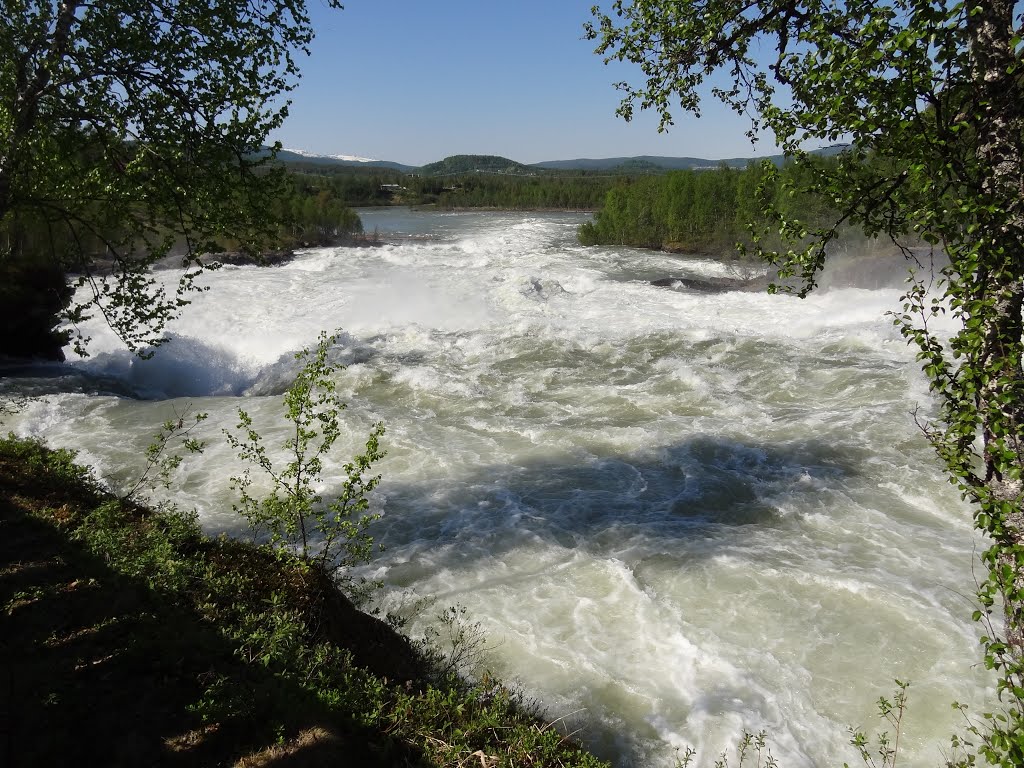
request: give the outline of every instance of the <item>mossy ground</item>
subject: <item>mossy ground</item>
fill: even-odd
[[[224,538],[205,538],[187,516],[157,512],[114,499],[100,490],[69,453],[12,438],[0,441],[0,756],[2,765],[204,766],[437,765],[598,766],[599,762],[541,719],[514,692],[491,680],[470,684],[449,673],[385,623],[356,609],[324,571],[263,548]]]

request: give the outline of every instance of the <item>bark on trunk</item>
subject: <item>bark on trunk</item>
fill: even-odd
[[[1024,656],[1024,573],[1014,550],[1024,545],[1024,515],[1021,502],[1024,490],[1019,471],[1024,463],[1024,390],[1021,364],[1023,327],[1021,311],[1024,300],[1024,93],[1013,71],[1018,58],[1013,46],[1014,0],[999,0],[979,4],[967,21],[977,89],[976,132],[982,175],[982,192],[1000,211],[998,222],[986,231],[979,280],[985,299],[992,302],[987,312],[979,360],[971,361],[984,369],[983,382],[976,395],[983,428],[985,472],[983,493],[988,496],[988,508],[997,512],[998,523],[991,532],[1001,549],[998,565],[1011,568],[1012,583],[1003,585],[1007,641],[1018,658]]]
[[[1024,425],[1024,404],[1022,400],[1022,328],[1021,313],[1024,300],[1024,282],[1018,277],[1007,284],[996,286],[999,293],[991,319],[986,323],[981,364],[991,370],[992,380],[978,391],[978,406],[982,419],[984,449],[986,505],[989,509],[998,510],[999,522],[992,534],[1001,549],[998,560],[999,566],[1008,566],[1013,574],[1012,582],[1003,587],[1006,640],[1018,658],[1024,657],[1024,603],[1020,597],[1024,592],[1024,574],[1015,551],[1024,544],[1024,510],[1022,506],[1024,483],[1011,471],[1024,465],[1024,439],[1020,428]]]

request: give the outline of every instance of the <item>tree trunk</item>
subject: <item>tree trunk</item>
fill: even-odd
[[[1024,379],[1021,368],[1022,342],[1022,304],[1024,300],[1024,281],[1019,277],[993,287],[998,295],[986,323],[979,364],[986,372],[986,379],[978,391],[977,404],[982,421],[985,469],[984,486],[981,490],[983,509],[993,517],[988,530],[998,547],[997,563],[1000,568],[1009,568],[1010,579],[996,576],[1004,602],[1006,640],[1016,657],[1024,659],[1024,573],[1018,553],[1024,548],[1024,510],[1021,505],[1024,488],[1020,475],[1024,462],[1024,437],[1021,430],[1024,420]]]
[[[974,114],[984,202],[997,207],[989,228],[983,228],[985,239],[978,278],[983,300],[991,302],[986,309],[979,359],[970,361],[979,368],[980,384],[976,397],[983,431],[985,474],[983,488],[979,489],[986,511],[994,517],[989,532],[998,546],[997,571],[1008,568],[1009,578],[993,573],[1004,600],[1007,641],[1018,660],[1024,656],[1024,557],[1018,554],[1024,546],[1024,498],[1021,470],[1024,465],[1024,383],[1021,364],[1022,354],[1024,283],[1024,96],[1017,74],[1011,74],[1019,61],[1013,45],[1014,0],[979,3],[967,20],[977,98]]]

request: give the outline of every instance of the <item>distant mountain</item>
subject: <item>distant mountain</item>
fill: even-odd
[[[572,160],[547,161],[534,164],[530,167],[554,170],[623,171],[640,171],[691,170],[711,169],[724,165],[737,168],[742,168],[752,161],[767,159],[778,165],[785,161],[782,153],[764,158],[731,158],[718,160],[689,157],[638,156],[597,159],[584,158]],[[824,156],[833,156],[843,151],[849,145],[836,145],[817,150],[812,153]]]
[[[278,161],[288,164],[322,165],[370,168],[381,168],[400,171],[406,173],[416,170],[416,167],[390,161],[376,160],[347,155],[319,155],[301,150],[289,149],[282,149],[277,154]]]
[[[503,174],[512,175],[532,175],[536,173],[535,169],[504,157],[489,155],[455,155],[419,168],[417,173],[430,176],[457,175],[471,173]]]
[[[741,157],[718,160],[690,157],[639,156],[596,159],[555,160],[526,165],[501,156],[485,155],[456,155],[419,167],[389,161],[377,160],[349,155],[320,155],[296,149],[282,149],[277,155],[279,160],[289,165],[338,166],[365,168],[377,168],[433,176],[457,175],[475,173],[530,176],[545,171],[567,172],[576,171],[599,171],[623,173],[659,173],[670,170],[691,170],[712,169],[724,164],[729,167],[742,168],[752,161],[767,159],[779,165],[785,158],[781,154],[760,158]],[[841,152],[849,145],[835,145],[814,151],[813,155],[832,156]]]
[[[345,162],[366,163],[378,162],[371,158],[349,155],[321,155],[304,150],[291,148],[283,148],[282,151],[303,156],[307,158],[313,158],[337,160]]]
[[[688,170],[702,168],[713,168],[722,163],[742,167],[746,165],[747,159],[736,159],[719,161],[688,157],[635,156],[597,159],[585,158],[569,160],[547,161],[534,164],[534,167],[552,170],[576,170],[599,171],[628,170],[652,170],[656,171],[673,170]]]

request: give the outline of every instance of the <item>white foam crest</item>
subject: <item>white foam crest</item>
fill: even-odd
[[[395,377],[395,381],[406,384],[413,389],[425,391],[448,397],[469,397],[478,394],[475,388],[466,384],[460,379],[433,369],[428,369],[422,368],[406,368],[400,371]]]
[[[96,354],[71,364],[93,375],[117,378],[140,398],[150,399],[241,394],[253,381],[258,367],[251,361],[243,361],[230,349],[209,346],[198,338],[186,336],[169,336],[169,342],[152,350],[151,358],[141,358],[124,349]]]
[[[20,436],[43,440],[51,447],[77,449],[79,462],[85,466],[92,467],[99,479],[109,473],[111,466],[105,448],[116,442],[118,436],[103,426],[103,413],[116,402],[116,398],[100,398],[79,394],[46,395],[32,399],[21,412],[10,419],[9,426],[14,433]],[[80,438],[83,432],[91,436],[92,440],[84,441]],[[87,417],[88,423],[84,425],[82,415]]]

